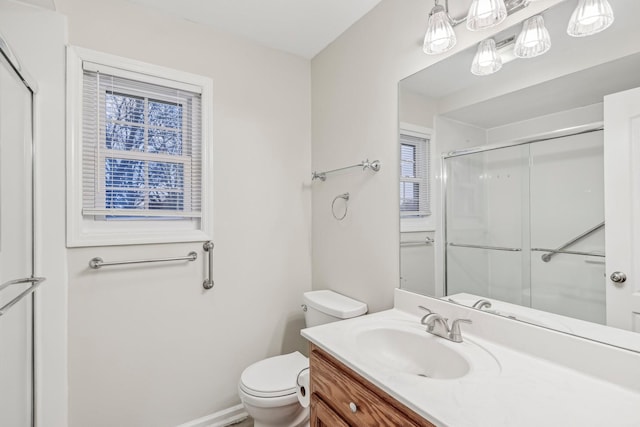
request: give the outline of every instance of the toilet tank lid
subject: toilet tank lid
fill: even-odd
[[[304,303],[309,306],[326,314],[342,319],[346,319],[362,315],[366,313],[368,309],[366,304],[330,290],[319,290],[317,291],[304,292],[303,297]]]

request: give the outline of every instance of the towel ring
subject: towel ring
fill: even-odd
[[[350,196],[348,192],[339,195],[334,198],[332,202],[331,208],[333,217],[337,220],[339,221],[343,220],[346,216],[348,211],[348,204],[349,198]],[[345,200],[345,208],[344,212],[342,216],[337,216],[335,212],[335,204],[338,199],[342,199]]]

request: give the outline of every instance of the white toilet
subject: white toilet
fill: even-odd
[[[254,420],[254,427],[300,427],[309,425],[309,408],[302,407],[298,400],[296,393],[298,375],[309,366],[308,359],[298,351],[292,353],[268,358],[252,364],[243,371],[238,387],[241,400],[248,413]],[[310,327],[363,315],[367,312],[367,305],[329,290],[305,292],[303,296],[306,326]]]

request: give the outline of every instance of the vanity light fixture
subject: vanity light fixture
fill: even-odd
[[[532,58],[546,53],[551,48],[551,42],[549,33],[544,24],[544,20],[541,14],[528,19],[524,22],[522,30],[517,38],[514,50],[514,55],[519,58]]]
[[[430,12],[422,50],[428,54],[437,54],[446,52],[455,46],[457,39],[454,31],[454,27],[467,21],[467,28],[476,31],[495,26],[503,22],[509,14],[522,9],[528,5],[530,0],[473,0],[466,16],[455,18],[449,15],[448,0],[444,0],[444,6],[439,4],[439,0],[434,0],[434,6]]]
[[[453,28],[466,20],[466,27],[473,32],[495,26],[503,22],[509,14],[524,8],[536,0],[473,0],[465,18],[454,19],[449,15],[448,0],[445,0],[445,6],[440,5],[438,0],[434,0],[434,6],[430,11],[427,29],[423,44],[423,51],[428,54],[436,54],[443,53],[453,48],[457,40]],[[489,75],[499,71],[504,63],[517,58],[534,58],[547,52],[551,46],[550,35],[544,24],[542,15],[536,15],[525,21],[512,49],[508,49],[508,58],[503,58],[498,50],[513,45],[514,37],[499,43],[497,47],[494,39],[488,39],[480,42],[471,67],[472,74],[482,76]],[[578,0],[578,4],[571,17],[567,30],[568,34],[575,37],[582,37],[598,33],[609,27],[614,22],[614,15],[608,0]]]
[[[478,47],[478,49],[474,57],[471,68],[471,72],[475,75],[484,76],[492,74],[500,70],[503,64],[501,56],[497,52],[495,40],[491,38],[482,41]]]
[[[567,32],[570,36],[577,37],[582,37],[592,35],[602,31],[609,27],[614,22],[614,15],[611,7],[607,0],[580,0],[571,17],[567,28]]]
[[[452,26],[452,22],[444,7],[438,4],[438,0],[435,0],[435,5],[429,15],[428,25],[423,44],[423,51],[428,54],[436,54],[443,53],[454,47],[457,41],[455,33]]]
[[[453,48],[457,41],[454,27],[466,21],[466,27],[472,31],[476,31],[495,26],[503,22],[509,14],[523,9],[537,0],[473,0],[466,16],[456,18],[449,15],[448,0],[444,0],[444,6],[440,5],[438,0],[434,0],[434,7],[431,9],[423,44],[423,51],[428,54],[436,54],[443,53]],[[608,28],[614,22],[614,14],[608,0],[578,0],[578,4],[571,17],[567,30],[568,34],[575,37],[581,37],[595,34]],[[525,21],[517,45],[513,51],[518,58],[531,58],[542,54],[549,50],[551,44],[548,32],[545,27],[541,16],[536,16]]]

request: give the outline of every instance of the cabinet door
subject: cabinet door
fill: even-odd
[[[312,409],[312,421],[311,426],[341,426],[436,427],[431,423],[405,406],[389,395],[314,345],[312,345],[310,355],[312,405],[316,402],[320,402],[325,408],[316,410]],[[321,414],[314,417],[315,411]],[[326,415],[329,410],[331,415]]]
[[[310,427],[349,427],[349,425],[336,413],[330,408],[319,398],[314,394],[311,399],[311,410]]]
[[[366,387],[356,380],[342,368],[335,365],[317,351],[312,351],[311,361],[312,395],[316,395],[328,403],[335,412],[350,425],[359,426],[417,426],[410,419],[382,398],[371,388]]]

